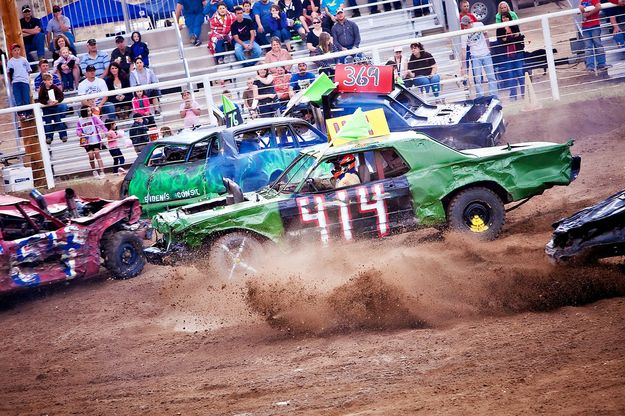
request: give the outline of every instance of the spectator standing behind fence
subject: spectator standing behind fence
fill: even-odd
[[[498,11],[495,17],[496,23],[501,23],[502,21],[502,14],[507,12],[510,16],[510,20],[517,20],[518,16],[515,12],[510,10],[510,7],[506,1],[501,1],[498,5]]]
[[[81,81],[78,87],[78,95],[101,94],[109,91],[105,81],[101,78],[96,78],[96,71],[94,66],[90,65],[87,66],[85,71],[86,77],[83,81]],[[102,114],[114,117],[115,109],[113,105],[109,102],[107,96],[101,96],[94,99],[83,100],[82,104],[89,107],[96,106]]]
[[[122,167],[125,162],[125,159],[120,148],[120,141],[123,141],[124,137],[123,133],[117,130],[116,122],[113,120],[109,120],[105,123],[106,133],[106,144],[108,148],[110,154],[113,159],[113,174],[123,174],[126,172]]]
[[[80,79],[80,72],[79,59],[70,53],[69,47],[62,47],[59,52],[61,57],[54,61],[53,66],[58,76],[61,78],[65,92],[66,91],[77,89]]]
[[[244,107],[248,112],[250,118],[257,118],[257,113],[256,109],[258,104],[254,98],[254,84],[255,78],[251,77],[246,80],[246,88],[242,94],[242,98]]]
[[[482,71],[484,71],[489,85],[489,94],[497,97],[497,81],[494,73],[494,69],[492,59],[490,52],[487,32],[483,31],[462,35],[461,42],[464,55],[468,47],[470,47],[471,53],[471,63],[476,91],[476,96],[480,97],[484,95],[481,83],[482,79]],[[469,29],[475,27],[481,27],[485,26],[481,22],[473,23],[469,16],[463,16],[460,23],[464,25]],[[467,70],[465,69],[463,61],[463,72]]]
[[[523,97],[525,88],[523,67],[524,65],[524,35],[521,33],[518,25],[513,25],[503,28],[497,28],[497,37],[501,45],[505,47],[506,52],[503,58],[503,72],[504,88],[510,89],[510,97],[513,101],[517,99],[517,87],[518,84],[521,97]],[[501,17],[503,22],[507,22],[512,20],[512,15],[508,12],[502,12]]]
[[[88,154],[90,164],[93,171],[93,176],[99,179],[105,178],[104,165],[100,153],[101,147],[101,143],[106,134],[106,129],[104,124],[101,119],[97,116],[92,115],[91,107],[83,105],[80,110],[80,117],[77,123],[76,133],[79,138],[81,147],[82,145]],[[99,173],[96,167],[96,160],[99,169]]]
[[[323,31],[321,25],[321,21],[319,16],[312,18],[311,24],[312,28],[308,33],[306,39],[306,45],[309,52],[311,56],[316,53],[316,49],[319,44],[319,37]]]
[[[466,30],[467,26],[461,22],[464,16],[468,16],[472,22],[478,22],[477,18],[474,14],[470,12],[470,4],[468,0],[461,0],[459,4],[460,10],[459,14],[460,24],[461,29]],[[468,71],[470,67],[470,47],[467,45],[466,53],[464,53],[463,60],[464,65],[461,65],[461,73],[463,77],[468,75]],[[468,81],[465,78],[462,83],[466,86]]]
[[[53,40],[57,35],[62,34],[67,37],[70,44],[69,46],[73,47],[75,39],[73,34],[71,31],[71,24],[70,19],[62,14],[62,10],[60,6],[54,5],[52,9],[53,13],[53,17],[48,22],[46,27],[47,39],[51,53],[55,51]]]
[[[64,99],[64,95],[61,89],[54,84],[52,75],[48,73],[42,75],[42,83],[39,89],[38,96],[39,103],[43,105],[42,109],[46,141],[47,144],[51,144],[53,140],[55,132],[58,132],[61,142],[67,142],[67,126],[62,120],[62,116],[68,108],[65,104],[61,104]]]
[[[438,98],[440,91],[440,76],[437,72],[437,65],[435,59],[430,53],[425,51],[423,45],[419,42],[411,44],[412,52],[406,67],[405,78],[405,82],[407,87],[417,86],[422,92],[429,93],[431,87],[434,96]]]
[[[86,68],[92,65],[95,69],[95,77],[105,78],[108,74],[107,72],[110,62],[109,56],[106,52],[98,50],[96,40],[92,38],[87,41],[87,48],[88,52],[80,56],[80,64],[83,72],[86,72]]]
[[[607,9],[604,9],[604,14],[608,19],[609,23],[611,27],[611,32],[615,43],[622,48],[625,47],[625,35],[622,31],[621,26],[625,21],[625,0],[608,0],[614,4],[618,6]]]
[[[30,52],[37,51],[37,60],[44,58],[45,54],[45,45],[46,39],[44,30],[40,19],[32,17],[32,11],[29,5],[22,6],[22,16],[20,20],[20,26],[22,33],[27,59]]]
[[[208,49],[212,55],[224,53],[231,43],[231,27],[236,19],[235,15],[229,12],[224,2],[220,2],[215,13],[210,20],[210,32],[208,36]],[[215,64],[224,64],[224,56],[220,56],[215,58]]]
[[[607,70],[605,53],[601,39],[600,15],[601,5],[600,0],[580,0],[579,10],[582,16],[582,36],[584,40],[585,50],[585,59],[586,71],[592,72],[599,71],[603,71]],[[592,11],[586,12],[584,8],[594,6]]]
[[[316,50],[316,55],[322,55],[336,52],[338,51],[338,47],[334,45],[332,38],[327,32],[322,32],[319,38],[319,44]],[[317,61],[318,73],[324,73],[331,78],[333,78],[335,72],[334,68],[337,62],[337,58],[328,58]]]
[[[303,15],[303,8],[301,0],[279,0],[278,5],[281,11],[286,14],[287,22],[287,29],[296,33],[298,33],[303,41],[308,30],[308,26]]]
[[[291,54],[287,50],[282,48],[280,40],[278,37],[271,37],[271,49],[266,53],[265,58],[265,63],[271,63],[284,61],[288,61],[292,60]],[[284,66],[285,72],[290,72],[292,66],[288,64]],[[269,70],[272,74],[276,74],[276,68],[274,67]]]
[[[335,25],[332,28],[332,37],[336,46],[340,48],[340,50],[348,50],[359,47],[361,42],[359,29],[357,24],[352,21],[347,19],[342,8],[337,10]]]
[[[257,0],[252,7],[252,11],[255,19],[258,41],[259,45],[265,45],[269,43],[269,41],[267,37],[269,28],[269,20],[271,17],[271,9],[272,3],[267,0]]]
[[[145,95],[143,90],[139,90],[134,92],[134,96],[132,100],[132,108],[134,113],[141,115],[146,125],[155,127],[156,126],[154,118],[152,115],[149,98]]]
[[[273,77],[267,69],[258,69],[253,88],[254,95],[254,99],[258,103],[257,107],[257,111],[260,117],[270,116],[274,114],[276,110],[275,102],[276,96],[275,90],[273,86]],[[258,63],[262,65],[262,62]]]
[[[279,38],[285,45],[287,51],[291,51],[290,41],[291,37],[288,26],[286,15],[284,12],[281,12],[279,6],[275,4],[271,6],[271,16],[266,24],[268,24],[267,31],[271,34],[273,43],[273,38]]]
[[[117,62],[112,62],[109,67],[108,73],[109,73],[105,80],[108,90],[111,91],[118,90],[130,87],[129,79],[127,73],[125,73]],[[116,95],[109,96],[109,100],[115,107],[115,111],[119,119],[127,119],[129,116],[129,112],[131,108],[132,93],[123,94],[119,93]]]
[[[141,35],[138,31],[132,32],[131,39],[133,42],[130,48],[131,50],[131,63],[137,58],[142,58],[144,62],[144,67],[149,67],[149,49],[147,44],[142,41]]]
[[[184,121],[184,129],[193,129],[200,125],[199,118],[201,111],[200,107],[198,102],[192,99],[191,94],[189,90],[185,90],[181,93],[183,101],[180,106],[180,116]]]
[[[110,62],[116,62],[121,68],[124,72],[129,73],[131,68],[132,58],[132,53],[130,48],[126,46],[125,40],[123,36],[119,35],[115,37],[116,48],[112,50],[110,60]]]
[[[146,121],[141,114],[135,113],[133,116],[134,121],[129,131],[129,137],[133,144],[136,153],[139,154],[148,142],[149,144],[148,126]]]
[[[145,68],[143,60],[141,58],[137,58],[134,63],[136,68],[130,73],[130,83],[131,87],[138,86],[147,86],[151,84],[158,83],[159,81],[154,72],[149,68]],[[155,114],[160,115],[160,108],[159,104],[160,90],[153,87],[145,90],[145,95],[151,99]]]
[[[21,47],[17,44],[13,44],[11,47],[11,55],[12,55],[7,64],[7,69],[9,80],[11,84],[14,101],[15,106],[27,105],[31,103],[30,86],[30,78],[31,68],[27,60],[21,54]],[[29,112],[30,111],[20,111],[17,116],[21,119],[25,119]]]
[[[202,0],[177,0],[175,11],[176,22],[178,25],[181,13],[184,17],[185,23],[187,27],[191,44],[195,46],[201,46],[201,35],[202,25],[204,22],[204,5]],[[180,25],[180,29],[182,29],[182,25]]]
[[[255,41],[256,32],[253,25],[252,21],[244,18],[243,9],[238,6],[235,9],[235,20],[231,26],[231,34],[234,42],[235,50],[235,56],[238,61],[244,61],[248,59],[258,59],[262,53],[260,46]],[[250,62],[244,62],[243,66],[255,65],[254,61]]]
[[[308,65],[304,62],[300,62],[298,65],[298,72],[294,73],[291,77],[291,87],[294,93],[304,90],[315,80],[315,75],[308,71]]]

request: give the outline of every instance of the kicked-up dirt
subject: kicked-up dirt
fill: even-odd
[[[590,267],[563,268],[550,265],[543,251],[554,221],[623,189],[625,180],[625,97],[596,100],[510,116],[507,141],[576,140],[573,152],[582,155],[582,174],[570,186],[551,189],[509,214],[503,234],[496,242],[476,242],[457,235],[424,230],[383,240],[323,249],[314,246],[297,253],[270,252],[272,268],[248,283],[219,281],[194,265],[148,266],[141,276],[127,281],[96,279],[55,286],[38,292],[5,298],[0,313],[0,414],[98,415],[269,415],[300,414],[339,415],[454,414],[584,414],[623,415],[625,411],[625,278],[616,259]],[[106,189],[78,188],[81,194],[109,192],[114,183],[104,182]]]

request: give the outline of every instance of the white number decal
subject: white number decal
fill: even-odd
[[[380,73],[379,68],[371,66],[357,65],[359,66],[346,66],[345,69],[346,74],[346,78],[343,84],[344,86],[351,87],[356,85],[360,87],[365,87],[371,82],[373,82],[373,85],[377,87],[380,83]]]
[[[328,242],[328,235],[327,222],[328,224],[327,214],[325,210],[325,198],[321,195],[313,197],[317,210],[314,214],[306,207],[309,203],[309,197],[302,197],[297,199],[297,203],[301,219],[303,223],[316,222],[320,229],[321,239],[324,244]]]
[[[350,214],[348,205],[349,201],[348,195],[346,190],[341,190],[336,193],[336,197],[339,202],[339,215],[344,237],[347,241],[352,240],[352,231]]]
[[[376,201],[372,203],[368,203],[368,193],[366,187],[361,187],[356,190],[359,197],[360,207],[359,205],[360,212],[375,212],[376,216],[378,229],[380,236],[385,236],[389,234],[388,218],[385,204],[383,198],[383,188],[381,184],[377,184],[372,187],[373,195],[372,200]]]

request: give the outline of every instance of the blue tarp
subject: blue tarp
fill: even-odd
[[[69,18],[73,28],[90,26],[100,24],[124,21],[123,11],[121,2],[117,0],[79,0],[66,6],[62,7],[63,14]],[[149,17],[152,11],[149,12],[141,6],[127,3],[129,19]],[[52,19],[52,14],[40,18],[45,30],[48,20]],[[149,1],[150,5],[152,3],[157,6],[160,3],[168,3],[168,0],[163,0],[159,1]]]

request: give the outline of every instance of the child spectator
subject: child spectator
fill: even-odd
[[[80,145],[84,147],[88,154],[89,158],[89,162],[93,171],[93,176],[102,180],[105,176],[103,162],[100,155],[101,143],[106,134],[106,128],[101,119],[97,116],[92,114],[91,108],[83,105],[80,110],[80,118],[77,123],[76,133],[79,137],[80,141]],[[96,159],[99,167],[99,174],[95,164]]]
[[[134,31],[131,36],[133,43],[130,48],[131,50],[131,57],[133,62],[138,58],[142,59],[145,67],[149,67],[149,49],[146,43],[142,42],[141,34],[137,31]]]
[[[61,78],[65,92],[66,91],[77,89],[80,79],[80,72],[79,59],[75,56],[71,54],[68,47],[62,47],[59,52],[61,57],[54,61],[53,66],[55,68],[57,75]]]
[[[243,91],[242,96],[244,107],[248,112],[249,116],[253,119],[258,117],[256,109],[258,103],[254,98],[254,84],[255,78],[251,77],[247,79],[247,88]]]
[[[134,121],[129,131],[130,140],[132,141],[135,150],[138,155],[149,141],[148,126],[146,121],[141,114],[135,113],[133,117]]]
[[[161,138],[170,137],[174,136],[173,135],[173,133],[170,127],[168,126],[162,126],[160,130],[160,134]]]
[[[52,75],[45,72],[42,76],[42,82],[38,94],[38,101],[42,104],[43,118],[47,145],[52,143],[55,131],[58,131],[61,142],[67,142],[67,125],[61,120],[67,106],[63,105],[56,105],[63,101],[64,95],[60,88],[54,85]]]
[[[58,34],[54,39],[53,43],[55,49],[53,53],[53,61],[58,59],[60,56],[60,49],[64,47],[68,47],[72,55],[77,56],[77,53],[75,48],[70,42],[66,36],[62,34]]]
[[[262,52],[260,46],[255,42],[256,34],[254,23],[250,20],[243,18],[243,9],[238,6],[235,9],[235,20],[231,26],[231,34],[233,42],[237,61],[244,61],[248,59],[255,59],[259,58]],[[249,66],[254,64],[254,61],[248,63],[244,63],[243,66]]]
[[[190,90],[185,90],[181,93],[183,101],[180,106],[180,116],[184,121],[184,129],[193,129],[199,125],[199,116],[201,112],[199,104],[194,100],[192,100]]]
[[[337,52],[339,49],[335,46],[329,33],[325,32],[322,32],[319,37],[319,44],[316,49],[316,55],[322,55]],[[335,72],[334,68],[337,62],[337,58],[329,58],[317,61],[318,69],[319,74],[324,73],[331,78],[334,78],[334,74]]]
[[[144,95],[144,91],[140,90],[135,91],[135,95],[132,101],[132,108],[135,114],[140,114],[145,120],[148,125],[155,126],[155,122],[154,118],[151,114],[150,101],[148,97]]]
[[[229,47],[231,43],[231,28],[232,24],[235,20],[235,15],[227,10],[225,3],[221,2],[218,5],[217,10],[210,20],[210,25],[211,31],[208,36],[208,49],[212,55],[219,54],[225,52],[227,47]],[[215,57],[216,64],[224,64],[224,56]]]
[[[119,146],[119,140],[123,140],[124,136],[123,134],[117,130],[116,122],[113,120],[108,120],[105,125],[107,131],[106,136],[109,153],[113,159],[113,172],[116,174],[125,174],[125,169],[121,166],[125,163],[125,159]]]
[[[243,13],[244,19],[246,19],[251,20],[254,26],[254,30],[256,30],[256,25],[253,11],[252,10],[252,5],[250,1],[249,0],[245,0],[242,4]],[[236,8],[235,6],[235,10],[236,12]]]
[[[292,95],[294,95],[293,91],[291,88],[291,74],[286,73],[283,67],[277,67],[276,70],[277,70],[273,77],[273,84],[279,103],[280,107],[285,107]]]
[[[285,13],[281,11],[278,5],[275,4],[271,6],[271,15],[267,22],[268,24],[268,30],[272,38],[272,45],[273,43],[273,38],[277,38],[281,41],[285,43],[286,50],[291,51],[290,41],[291,37],[288,26],[287,18]]]
[[[8,74],[12,87],[15,105],[18,106],[27,105],[31,103],[30,89],[30,76],[31,68],[27,60],[21,54],[21,47],[17,44],[13,44],[11,48],[12,57],[8,60],[7,68]],[[18,117],[24,120],[29,113],[27,110],[26,112],[18,112]]]

